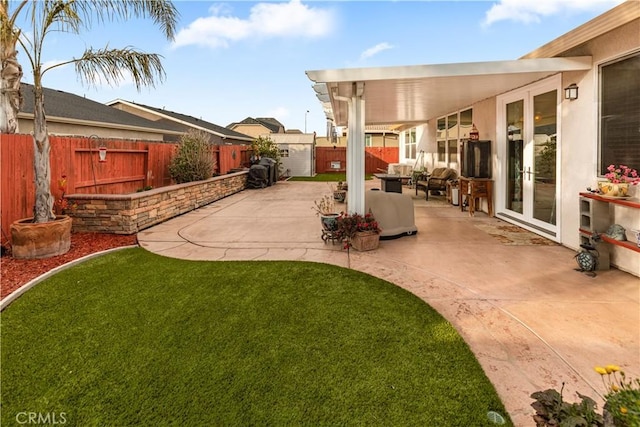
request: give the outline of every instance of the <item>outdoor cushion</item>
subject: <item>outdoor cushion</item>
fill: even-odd
[[[416,183],[416,196],[418,193],[418,189],[423,189],[426,194],[426,199],[428,200],[429,191],[432,190],[442,191],[446,190],[446,185],[447,181],[452,180],[457,178],[457,172],[455,169],[443,167],[444,168],[435,168],[427,180],[418,180]]]

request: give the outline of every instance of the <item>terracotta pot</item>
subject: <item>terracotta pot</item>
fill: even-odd
[[[351,244],[353,248],[359,251],[367,251],[377,249],[379,245],[379,233],[372,231],[360,231],[355,233],[354,237],[351,240]]]
[[[12,257],[22,259],[33,259],[46,258],[67,253],[70,248],[71,238],[72,218],[66,215],[58,215],[54,221],[43,223],[33,223],[33,218],[27,218],[18,220],[11,224],[10,228],[12,244]]]

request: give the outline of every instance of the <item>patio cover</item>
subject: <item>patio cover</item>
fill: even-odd
[[[368,68],[314,70],[306,71],[308,78],[315,83],[313,87],[329,121],[335,126],[348,126],[347,157],[347,180],[349,184],[348,203],[352,212],[364,213],[364,130],[366,125],[395,125],[399,129],[426,123],[430,120],[472,105],[480,101],[523,86],[557,73],[570,71],[589,70],[592,66],[592,58],[588,56],[576,57],[561,57],[482,62]]]

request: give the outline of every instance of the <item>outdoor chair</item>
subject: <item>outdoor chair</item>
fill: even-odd
[[[421,189],[425,191],[426,195],[426,200],[428,200],[429,192],[432,191],[446,191],[446,185],[448,181],[457,179],[457,171],[451,168],[442,167],[444,168],[435,168],[429,175],[425,176],[424,175],[416,181],[416,195],[418,195],[418,190]]]

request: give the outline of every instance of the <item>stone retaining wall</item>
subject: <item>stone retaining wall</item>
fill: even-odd
[[[137,193],[120,195],[114,194],[74,194],[66,196],[70,204],[75,204],[74,210],[70,214],[73,218],[73,232],[96,232],[120,234],[132,234],[149,227],[246,189],[248,171],[242,171],[212,178],[207,180],[169,186]]]

